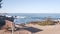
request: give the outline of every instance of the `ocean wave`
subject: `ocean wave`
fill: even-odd
[[[15,18],[26,18],[26,16],[18,16]]]

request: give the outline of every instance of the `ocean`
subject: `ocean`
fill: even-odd
[[[58,13],[8,13],[8,15],[13,16],[18,16],[17,19],[14,20],[14,22],[18,24],[21,23],[27,23],[33,21],[38,21],[45,20],[47,16],[48,17],[49,17],[53,19],[54,20],[60,19],[60,14]]]

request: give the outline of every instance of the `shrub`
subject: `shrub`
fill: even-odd
[[[29,22],[33,24],[44,25],[42,26],[47,25],[54,25],[55,24],[53,20],[52,19],[48,17],[48,18],[45,19],[45,21],[41,21]]]

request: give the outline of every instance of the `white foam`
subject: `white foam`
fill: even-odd
[[[6,15],[6,17],[11,17],[13,16]]]
[[[15,18],[26,18],[26,16],[18,16]]]

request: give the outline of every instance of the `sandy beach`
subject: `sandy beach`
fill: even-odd
[[[25,28],[15,31],[14,34],[60,34],[60,24],[55,25],[43,26],[30,24],[27,24],[24,26]],[[7,31],[9,32],[5,32],[2,30],[0,30],[0,34],[11,34],[11,32]]]
[[[60,34],[60,24],[55,25],[45,26],[35,25],[29,24],[31,25],[25,25],[28,26],[33,27],[38,29],[43,30],[35,33],[33,34]]]

